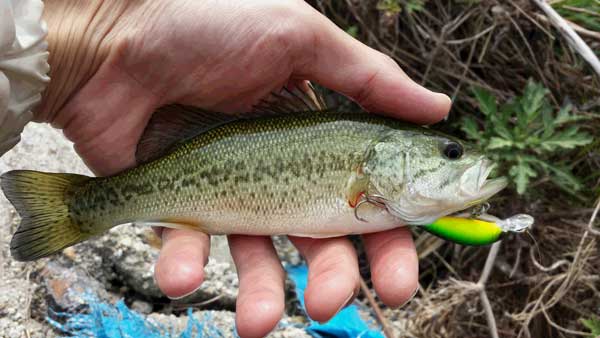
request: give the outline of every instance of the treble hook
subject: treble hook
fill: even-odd
[[[376,207],[383,208],[389,211],[385,202],[387,200],[383,196],[375,194],[371,195],[364,194],[360,197],[359,201],[354,208],[354,214],[356,219],[362,222],[368,223],[368,221],[358,215],[358,210],[363,204],[368,203]]]

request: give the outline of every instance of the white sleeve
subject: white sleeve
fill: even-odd
[[[0,156],[19,142],[21,133],[24,127],[32,118],[31,110],[41,99],[41,93],[50,79],[47,75],[49,70],[46,38],[47,30],[46,24],[42,21],[43,4],[41,0],[0,0]]]

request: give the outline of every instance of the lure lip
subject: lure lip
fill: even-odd
[[[531,215],[525,214],[518,214],[508,218],[496,221],[496,224],[501,228],[503,232],[508,233],[508,232],[517,233],[523,232],[529,229],[533,225],[535,220]]]

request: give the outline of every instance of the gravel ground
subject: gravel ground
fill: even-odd
[[[61,255],[31,263],[20,263],[10,259],[9,244],[10,238],[18,223],[18,217],[4,196],[0,194],[0,267],[0,337],[22,338],[33,337],[52,337],[57,335],[46,322],[48,305],[65,309],[72,309],[81,306],[82,299],[65,294],[65,289],[76,289],[93,288],[101,299],[112,302],[124,297],[129,306],[163,323],[170,323],[176,327],[184,325],[187,320],[185,314],[178,317],[177,304],[173,304],[160,293],[153,280],[153,263],[158,253],[150,229],[128,225],[115,228],[104,236],[68,249]],[[0,158],[0,173],[15,169],[27,169],[54,172],[70,172],[90,175],[89,171],[75,153],[71,145],[60,132],[46,125],[30,124],[26,129],[18,146]],[[206,282],[199,291],[180,302],[184,304],[209,302],[212,310],[233,310],[237,291],[237,277],[224,237],[217,237],[212,240],[211,258],[206,269]],[[294,328],[291,317],[287,317],[270,336],[275,337],[300,337],[307,336],[302,329]],[[228,311],[209,312],[215,318],[214,322],[225,332],[231,332],[235,313]],[[276,244],[281,256],[289,262],[298,263],[301,259],[286,239],[278,238]],[[194,316],[203,316],[206,311],[198,311]]]
[[[9,246],[10,237],[18,222],[18,217],[4,196],[0,193],[0,258],[0,337],[50,337],[55,336],[47,324],[31,318],[31,304],[39,285],[36,281],[31,278],[31,273],[40,270],[45,264],[47,260],[26,264],[13,261],[10,257]],[[35,124],[30,124],[23,133],[22,140],[19,145],[0,158],[0,173],[15,169],[25,169],[90,174],[83,163],[76,155],[71,146],[64,138],[60,132],[45,125]]]

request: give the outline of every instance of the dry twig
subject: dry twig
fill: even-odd
[[[370,305],[373,310],[378,321],[382,327],[384,333],[387,338],[393,338],[394,336],[389,324],[381,309],[375,299],[371,293],[369,288],[366,283],[362,277],[360,277],[360,284],[361,290],[367,299]]]
[[[485,311],[491,337],[494,338],[499,338],[496,322],[492,308],[489,299],[485,290],[485,285],[488,279],[495,262],[501,243],[502,242],[497,242],[492,245],[489,253],[485,263],[483,271],[479,280],[477,284],[480,289],[479,294],[480,292],[481,301]]]
[[[600,61],[592,50],[574,30],[568,22],[564,19],[544,0],[533,0],[547,16],[551,23],[556,26],[556,27],[566,39],[573,48],[587,61],[600,77]]]

